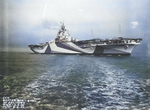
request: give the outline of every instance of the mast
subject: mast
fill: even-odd
[[[93,38],[92,32],[92,28],[91,31],[91,37]]]
[[[121,37],[121,25],[119,23],[119,37]]]

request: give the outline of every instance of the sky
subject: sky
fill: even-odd
[[[140,52],[145,52],[150,54],[150,19],[149,21],[150,15],[150,0],[1,0],[0,3],[0,46],[4,48],[12,48],[12,47],[16,48],[20,47],[25,48],[30,44],[43,43],[55,39],[55,38],[60,27],[60,22],[64,22],[66,29],[68,29],[72,37],[82,40],[90,39],[95,38],[100,38],[102,39],[118,37],[133,38],[141,38],[144,40],[140,43],[142,44],[136,48],[135,51]],[[119,31],[119,25],[120,27],[121,33]],[[92,29],[92,35],[90,34]]]

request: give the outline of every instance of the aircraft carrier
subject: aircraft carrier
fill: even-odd
[[[111,39],[104,39],[106,40],[100,39],[80,40],[80,42],[78,39],[71,37],[68,30],[65,29],[64,23],[61,24],[61,29],[59,30],[56,38],[54,39],[56,40],[52,40],[45,43],[41,43],[36,45],[28,45],[28,46],[34,53],[43,54],[86,54],[103,55],[130,55],[132,51],[135,47],[139,45],[142,40],[142,38],[125,38],[119,37]]]

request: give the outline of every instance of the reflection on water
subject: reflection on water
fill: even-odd
[[[72,55],[49,55],[31,54],[27,54],[31,57],[30,62],[30,67],[37,70],[40,74],[40,76],[31,82],[24,88],[23,92],[24,98],[32,98],[38,101],[36,102],[38,103],[31,105],[36,108],[43,106],[47,108],[55,108],[55,109],[63,107],[67,109],[99,110],[100,109],[135,109],[133,108],[142,109],[146,109],[150,108],[150,59],[147,57],[144,58],[140,56],[116,57],[98,57],[94,56]],[[26,57],[22,58],[25,59]]]

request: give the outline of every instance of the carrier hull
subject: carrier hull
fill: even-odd
[[[61,42],[56,42],[52,41],[54,42],[50,42],[46,43],[43,47],[37,47],[34,45],[29,45],[30,49],[35,53],[42,54],[86,54],[103,55],[130,55],[133,49],[141,43],[120,44],[108,44],[110,45],[106,44],[82,44],[77,42],[73,43],[75,42],[67,42],[59,43]]]
[[[71,37],[68,31],[68,30],[65,29],[64,23],[62,23],[61,28],[58,32],[57,36],[55,39],[45,43],[34,45],[28,45],[31,50],[35,53],[44,54],[86,54],[103,55],[130,55],[133,49],[138,45],[139,45],[142,40],[141,38],[124,38],[120,37],[112,39],[106,39],[104,40],[100,39],[96,39],[84,40],[80,41],[75,38]]]

